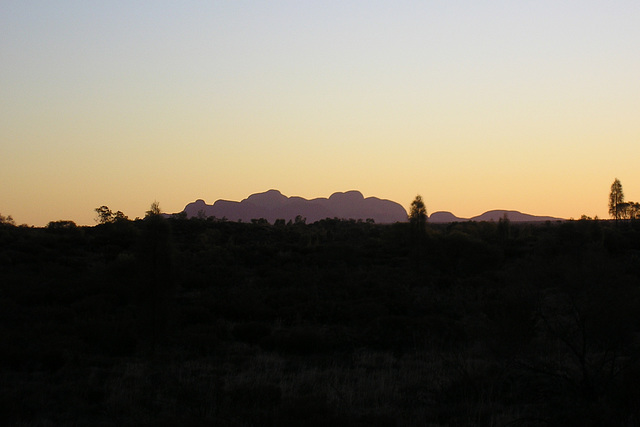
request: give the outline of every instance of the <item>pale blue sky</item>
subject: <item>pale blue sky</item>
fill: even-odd
[[[197,198],[239,200],[253,193],[277,187],[285,194],[312,198],[352,189],[408,205],[417,193],[422,194],[429,211],[448,210],[460,216],[472,216],[490,209],[515,209],[534,214],[577,217],[582,214],[606,216],[608,188],[615,177],[621,179],[628,200],[640,200],[640,78],[640,3],[629,1],[408,2],[200,1],[2,1],[0,9],[0,212],[22,222],[43,226],[50,220],[71,219],[83,224],[93,223],[93,208],[105,204],[132,217],[141,216],[155,199],[166,211],[175,212]]]

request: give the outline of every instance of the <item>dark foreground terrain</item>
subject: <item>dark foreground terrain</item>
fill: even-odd
[[[24,426],[73,425],[358,426],[553,426],[640,425],[640,222],[576,221],[540,224],[511,224],[507,221],[432,225],[420,234],[407,223],[381,225],[351,221],[326,220],[311,224],[239,223],[154,217],[81,228],[60,221],[42,229],[2,226],[0,232],[0,424]]]

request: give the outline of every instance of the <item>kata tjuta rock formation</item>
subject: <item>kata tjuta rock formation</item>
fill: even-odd
[[[328,218],[351,219],[372,219],[377,223],[390,223],[407,221],[407,213],[404,207],[398,203],[388,200],[371,197],[366,198],[358,191],[336,192],[328,198],[317,198],[309,200],[298,196],[288,197],[274,189],[261,193],[253,194],[240,202],[223,200],[218,200],[212,205],[208,205],[202,200],[197,200],[187,205],[184,210],[188,218],[200,216],[222,218],[232,221],[242,220],[248,222],[255,219],[263,218],[272,223],[277,219],[294,220],[299,215],[309,223]]]
[[[506,216],[511,222],[530,222],[553,221],[563,221],[563,219],[549,216],[536,216],[512,210],[491,210],[480,215],[469,218],[460,218],[449,212],[442,211],[434,212],[429,218],[430,223],[447,223],[456,222],[475,221],[479,222],[484,221],[497,221]]]

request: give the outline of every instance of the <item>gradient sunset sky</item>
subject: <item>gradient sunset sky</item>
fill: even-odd
[[[104,204],[133,218],[143,215],[155,199],[165,212],[179,212],[191,201],[239,200],[274,187],[287,196],[326,197],[337,191],[359,190],[365,195],[395,200],[407,208],[417,193],[423,196],[429,213],[445,210],[466,218],[491,209],[513,209],[532,214],[579,218],[583,214],[606,217],[609,188],[615,177],[621,180],[627,200],[640,201],[640,3],[636,1],[184,1],[61,1],[1,0],[0,5],[0,214],[13,216],[15,223],[42,226],[53,220],[71,220],[84,225],[94,225],[95,208]]]

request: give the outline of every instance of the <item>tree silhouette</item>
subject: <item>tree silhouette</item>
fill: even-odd
[[[632,201],[627,202],[623,202],[618,205],[619,219],[638,219],[640,216],[640,204]]]
[[[415,199],[412,201],[410,210],[409,217],[410,222],[415,229],[420,232],[424,231],[426,229],[427,215],[427,210],[421,196],[417,195]]]
[[[145,216],[145,217],[149,217],[161,215],[162,212],[160,207],[159,202],[155,201],[150,205],[150,210],[146,211]]]
[[[624,195],[621,183],[616,177],[613,183],[612,182],[609,198],[609,213],[616,221],[623,217],[624,199]]]
[[[120,211],[115,212],[117,213],[112,212],[107,206],[104,205],[98,208],[94,208],[97,215],[96,221],[100,224],[106,224],[115,222],[119,221],[128,220],[128,217]]]
[[[97,214],[97,216],[96,221],[101,224],[111,223],[114,215],[113,212],[106,206],[104,205],[102,206],[94,209]]]
[[[639,219],[640,217],[640,203],[630,201],[629,203],[628,201],[628,217],[631,219]]]
[[[412,201],[409,215],[409,219],[411,226],[411,237],[416,265],[417,268],[418,266],[424,250],[423,246],[425,245],[426,233],[427,211],[421,196],[417,195],[415,199]]]
[[[15,225],[15,223],[11,215],[6,216],[6,217],[1,214],[0,215],[0,224],[13,225]]]

